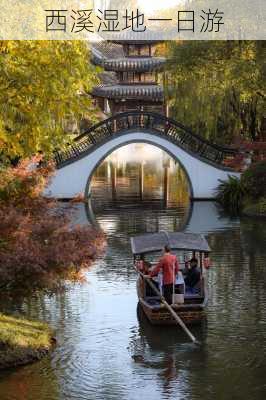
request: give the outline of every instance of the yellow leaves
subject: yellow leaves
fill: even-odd
[[[47,150],[51,152],[54,146],[58,146],[65,141],[64,122],[71,114],[76,121],[90,107],[93,120],[96,112],[91,106],[91,99],[77,94],[84,88],[89,91],[97,80],[97,69],[88,64],[88,50],[84,42],[50,41],[9,41],[4,44],[0,41],[0,51],[8,48],[8,56],[0,59],[0,122],[0,138],[8,144],[7,151],[9,155],[14,155],[14,151],[23,156],[28,156],[39,150]]]

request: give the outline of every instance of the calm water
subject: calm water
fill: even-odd
[[[108,248],[102,259],[98,260],[87,274],[87,284],[70,287],[68,291],[52,297],[33,298],[21,304],[6,304],[1,306],[8,311],[24,313],[28,317],[46,320],[56,329],[58,344],[52,355],[35,364],[0,374],[0,400],[74,400],[167,399],[200,400],[204,399],[261,400],[266,399],[266,269],[265,265],[266,247],[266,224],[257,220],[241,219],[231,219],[221,214],[213,202],[196,202],[191,209],[185,195],[165,205],[159,185],[150,177],[150,186],[141,200],[135,187],[140,184],[132,164],[126,180],[125,171],[118,176],[116,198],[112,200],[111,185],[103,171],[109,169],[103,166],[99,169],[92,188],[92,207],[94,214],[89,216],[107,232]],[[192,330],[201,342],[201,346],[192,345],[178,328],[151,327],[144,317],[138,312],[135,285],[136,277],[131,265],[129,238],[132,234],[157,231],[161,229],[174,230],[181,229],[206,234],[213,251],[212,258],[214,265],[208,272],[210,298],[207,310],[207,324]],[[88,223],[89,208],[79,204],[76,209],[75,223]],[[102,193],[106,194],[102,202]]]

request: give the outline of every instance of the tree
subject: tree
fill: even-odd
[[[166,91],[170,107],[171,116],[181,121],[206,138],[222,144],[230,144],[235,137],[240,135],[244,138],[255,140],[262,136],[263,130],[263,112],[265,104],[265,61],[263,54],[265,47],[264,41],[186,41],[184,42],[172,42],[168,44],[169,70],[166,83]]]
[[[88,94],[97,81],[97,68],[90,64],[88,43],[79,41],[0,41],[0,144],[2,161],[5,157],[25,157],[30,156],[40,151],[49,156],[56,147],[62,147],[72,139],[68,129],[70,125],[75,126],[83,118],[89,118],[92,122],[96,120],[96,113],[91,98]]]
[[[1,235],[0,242],[0,284],[1,292],[7,292],[11,293],[19,291],[26,293],[36,290],[45,289],[53,290],[64,285],[66,280],[79,280],[83,278],[82,269],[90,265],[101,250],[104,243],[104,236],[102,232],[89,226],[72,226],[70,208],[63,210],[55,200],[42,198],[42,193],[53,171],[53,167],[50,163],[45,167],[33,169],[31,164],[37,160],[32,159],[21,161],[15,168],[11,167],[0,170],[0,228]]]

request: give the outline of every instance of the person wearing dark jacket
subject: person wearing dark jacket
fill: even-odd
[[[190,266],[188,270],[187,269],[187,274],[185,280],[186,287],[189,291],[194,292],[195,292],[195,286],[199,283],[200,279],[200,271],[198,267],[198,261],[197,259],[193,257],[190,261]]]

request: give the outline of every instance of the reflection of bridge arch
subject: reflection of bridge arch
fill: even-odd
[[[232,229],[232,223],[235,227],[239,227],[239,219],[236,219],[233,223],[230,217],[227,216],[220,213],[216,203],[212,201],[200,201],[196,202],[191,202],[189,208],[188,208],[184,218],[179,226],[167,226],[168,231],[185,231],[203,234],[201,233],[208,234],[209,232],[220,231],[225,231],[228,229]],[[80,224],[89,222],[98,227],[98,215],[94,215],[93,205],[90,199],[86,204],[84,208],[79,209],[78,217],[77,219]],[[110,218],[113,214],[113,209],[104,212],[106,219],[110,220]],[[102,214],[100,212],[100,219],[102,218]],[[156,213],[154,213],[154,218],[156,218]]]
[[[58,169],[48,189],[46,194],[59,198],[71,198],[80,193],[86,193],[91,178],[98,165],[111,153],[116,149],[130,143],[142,142],[151,144],[164,150],[181,164],[186,173],[191,186],[191,197],[198,198],[213,198],[215,189],[219,183],[219,179],[227,179],[229,174],[236,174],[225,166],[226,161],[235,154],[233,150],[212,144],[201,137],[193,133],[182,125],[159,114],[143,112],[129,112],[116,115],[94,126],[76,139],[76,143],[65,151],[57,154],[55,158]]]
[[[180,219],[176,213],[177,208],[174,208],[175,217],[172,221],[169,215],[169,225],[165,226],[165,221],[164,224],[164,229],[160,225],[160,219],[161,217],[160,212],[164,209],[159,204],[157,209],[153,204],[152,212],[152,216],[153,220],[151,224],[152,228],[152,231],[156,232],[163,229],[167,230],[172,231],[184,231],[189,224],[193,213],[194,202],[190,202],[188,207],[183,215]],[[85,202],[85,207],[82,212],[83,216],[79,216],[78,220],[86,221],[86,219],[93,225],[97,227],[101,227],[105,232],[104,226],[104,222],[101,226],[101,222],[105,220],[110,221],[114,215],[118,213],[119,217],[123,214],[124,210],[120,208],[114,202],[109,204],[107,209],[99,211],[94,212],[94,206],[93,202],[90,197],[86,203]],[[141,214],[147,210],[151,211],[150,204],[141,202]],[[146,222],[144,217],[141,222],[143,225],[137,227],[141,232],[145,231]],[[127,213],[127,220],[130,220]],[[172,210],[169,207],[168,211]],[[135,232],[137,235],[138,231]],[[135,221],[134,226],[135,228]]]

